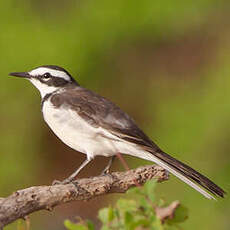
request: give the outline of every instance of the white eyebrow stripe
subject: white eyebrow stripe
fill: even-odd
[[[35,76],[43,75],[45,73],[49,73],[53,76],[55,77],[59,77],[64,79],[68,81],[70,80],[70,78],[68,74],[62,71],[52,69],[44,67],[40,67],[38,68],[37,68],[29,72],[30,75]]]

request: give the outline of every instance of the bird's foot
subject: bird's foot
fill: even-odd
[[[107,176],[111,178],[112,179],[114,179],[114,177],[111,173],[109,169],[105,169],[107,170],[103,170],[100,175],[101,176]]]
[[[100,175],[100,176],[104,176],[110,174],[110,171],[107,169],[106,169],[102,171]]]
[[[111,174],[109,168],[105,168],[101,173],[100,176],[112,175]]]

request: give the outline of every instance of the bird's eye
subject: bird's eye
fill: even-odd
[[[51,77],[50,73],[46,73],[42,75],[42,78],[46,80],[48,80],[50,77],[51,79]]]

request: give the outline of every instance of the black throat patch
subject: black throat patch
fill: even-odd
[[[53,93],[49,93],[47,94],[42,98],[41,105],[41,111],[43,108],[44,102],[49,99],[52,94]]]

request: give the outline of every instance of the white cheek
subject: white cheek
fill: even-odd
[[[39,90],[42,98],[47,94],[51,93],[57,90],[58,88],[51,86],[49,86],[45,84],[40,82],[40,81],[33,78],[31,79],[29,79],[32,84]]]

